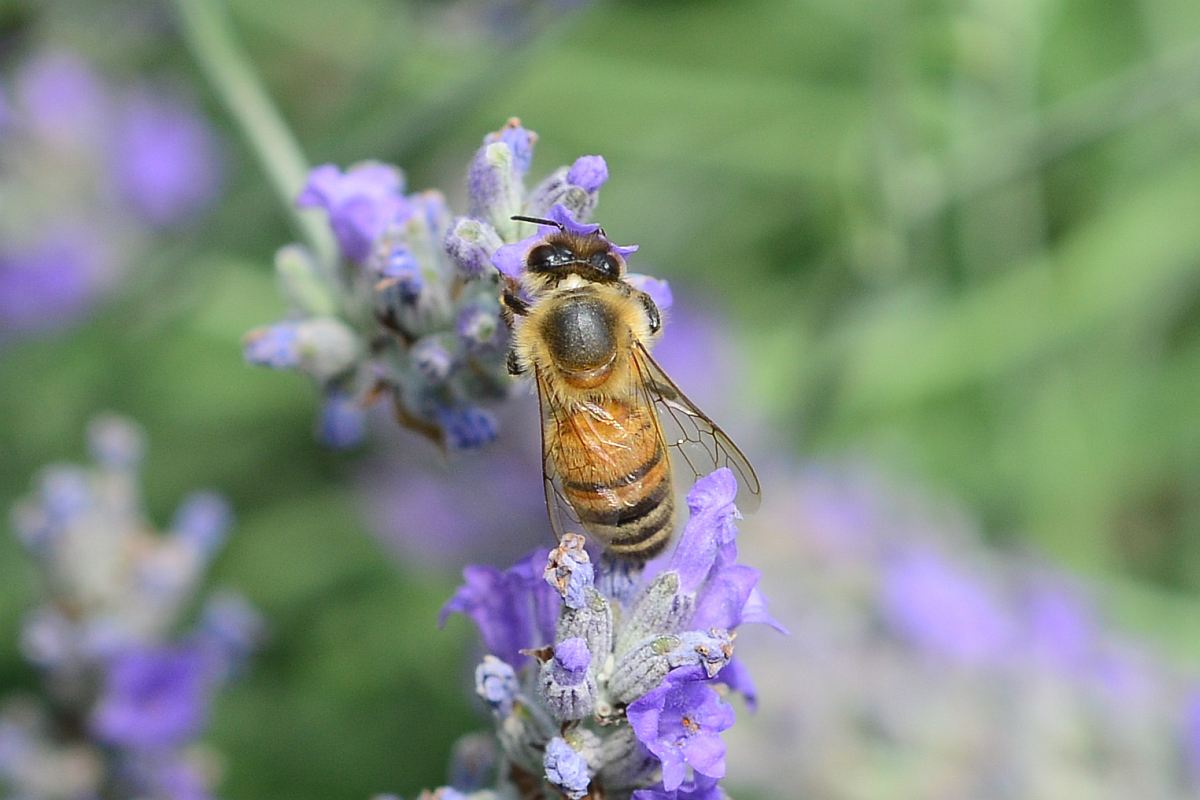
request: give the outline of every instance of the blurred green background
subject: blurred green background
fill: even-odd
[[[604,154],[611,170],[598,217],[617,241],[639,243],[642,268],[709,298],[726,313],[747,359],[746,401],[802,456],[857,456],[960,497],[999,545],[1033,548],[1116,589],[1118,617],[1158,634],[1166,648],[1196,655],[1200,552],[1200,5],[1190,0],[733,0],[646,0],[591,4],[566,15],[552,5],[339,0],[227,0],[239,36],[313,163],[380,159],[404,166],[412,188],[441,187],[462,212],[466,165],[483,134],[515,115],[539,135],[535,176],[586,153]],[[457,577],[391,562],[369,535],[349,480],[363,453],[328,453],[313,441],[316,394],[303,375],[253,369],[241,363],[241,334],[284,313],[270,269],[273,250],[296,237],[261,170],[175,35],[172,6],[122,0],[60,2],[0,2],[4,58],[46,41],[73,47],[116,76],[165,71],[191,83],[225,136],[231,164],[224,198],[200,226],[143,256],[116,298],[74,328],[0,346],[0,506],[9,507],[47,460],[81,458],[83,425],[97,409],[134,416],[151,435],[146,484],[150,515],[162,525],[188,489],[209,485],[230,495],[240,519],[214,579],[240,588],[268,614],[274,637],[249,678],[221,699],[210,740],[231,756],[224,797],[361,798],[385,790],[407,794],[441,782],[450,742],[477,723],[463,691],[473,633],[460,621],[439,632],[433,620]],[[13,646],[18,618],[37,590],[17,543],[0,536],[0,686],[36,684]]]

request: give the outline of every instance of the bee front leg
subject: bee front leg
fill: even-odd
[[[661,313],[657,305],[647,292],[639,292],[639,299],[646,314],[647,321],[651,335],[655,335],[661,330],[662,324]]]
[[[525,316],[529,313],[530,304],[519,296],[520,287],[517,281],[509,276],[503,276],[503,288],[501,296],[501,315],[508,326],[512,329],[515,316]]]
[[[525,370],[519,359],[515,350],[510,349],[507,355],[506,365],[509,376],[519,376],[524,374]]]

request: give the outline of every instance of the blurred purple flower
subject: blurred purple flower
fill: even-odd
[[[1095,613],[1074,594],[1064,587],[1052,586],[1039,586],[1028,594],[1022,609],[1027,618],[1028,633],[1035,653],[1063,669],[1077,669],[1086,665],[1093,656],[1097,641],[1098,626]]]
[[[27,332],[46,329],[73,319],[88,309],[104,290],[111,276],[106,245],[81,228],[51,230],[30,246],[0,250],[0,331]]]
[[[336,449],[346,449],[354,447],[362,441],[366,432],[366,415],[359,402],[346,394],[332,390],[327,396],[318,419],[318,438],[326,445]]]
[[[36,55],[22,65],[16,77],[16,107],[20,119],[37,135],[75,146],[95,141],[102,137],[111,109],[108,91],[99,75],[78,55],[64,50],[51,50]]]
[[[111,159],[112,176],[119,192],[145,221],[154,226],[164,227],[180,223],[202,210],[215,198],[221,183],[222,158],[216,137],[198,110],[178,97],[141,91],[132,94],[119,110],[114,123]]]
[[[880,600],[884,617],[900,636],[930,652],[964,664],[982,664],[1002,658],[1014,640],[1015,627],[1011,618],[990,594],[984,584],[964,569],[955,566],[931,548],[912,548],[898,555],[885,565]]]
[[[205,720],[210,679],[204,652],[199,647],[164,647],[129,650],[116,658],[109,669],[100,699],[92,715],[91,724],[97,736],[113,745],[149,750],[177,747],[198,734]]]
[[[691,667],[668,674],[662,685],[628,705],[627,716],[637,737],[662,763],[662,785],[668,792],[680,788],[686,773],[686,766],[690,765],[696,773],[712,778],[722,778],[725,773],[725,745],[719,734],[733,725],[734,713],[732,707],[722,701],[716,691],[706,683],[690,679]]]

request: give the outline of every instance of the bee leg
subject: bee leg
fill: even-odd
[[[516,351],[510,349],[507,355],[506,366],[509,375],[514,376],[522,375],[525,371],[517,356]]]
[[[639,292],[639,299],[647,316],[647,320],[651,335],[657,334],[661,330],[662,322],[660,311],[655,303],[648,293],[643,292]]]
[[[501,315],[508,326],[513,328],[514,316],[524,316],[528,314],[530,306],[528,302],[521,298],[519,294],[520,288],[516,280],[508,276],[504,276],[504,286],[501,296]]]

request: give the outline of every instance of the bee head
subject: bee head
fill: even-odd
[[[560,223],[544,219],[525,217],[512,217],[516,219],[554,227],[559,229],[549,234],[528,251],[525,260],[525,269],[533,274],[560,279],[570,274],[578,275],[586,280],[602,283],[611,283],[620,280],[624,271],[624,260],[616,251],[601,229],[585,234],[569,231]]]

